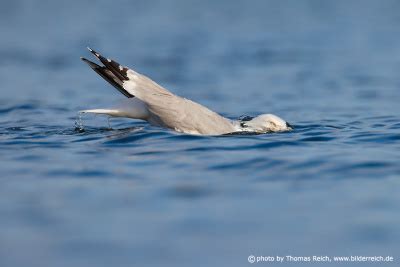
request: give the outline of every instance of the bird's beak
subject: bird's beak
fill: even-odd
[[[287,122],[286,121],[286,126],[288,129],[289,130],[293,130],[294,128],[292,125]]]

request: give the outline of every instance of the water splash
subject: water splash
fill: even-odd
[[[85,131],[82,118],[82,114],[83,114],[82,112],[78,112],[77,117],[75,121],[75,131],[79,133],[81,133],[85,132]]]

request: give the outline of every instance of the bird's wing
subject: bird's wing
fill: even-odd
[[[85,58],[81,57],[81,60],[88,64],[92,69],[108,82],[124,95],[129,98],[134,97],[133,95],[128,92],[123,88],[123,84],[121,79],[120,79],[111,71],[104,66],[100,66],[93,62]]]
[[[121,88],[116,89],[126,91],[122,94],[126,95],[129,94],[128,98],[129,97],[137,97],[143,101],[147,96],[152,94],[163,95],[173,95],[173,94],[153,81],[147,77],[138,73],[133,70],[126,67],[111,59],[106,58],[97,52],[90,48],[87,49],[105,66],[100,66],[86,59],[82,58],[86,63],[100,75],[114,86],[116,82],[116,84]]]
[[[122,93],[128,97],[136,97],[145,103],[150,114],[148,121],[153,124],[170,128],[187,133],[214,134],[228,133],[234,131],[234,127],[230,121],[200,104],[194,102],[175,95],[147,77],[133,70],[121,65],[115,61],[104,57],[92,49],[88,48],[93,55],[105,65],[100,66],[85,59],[84,60],[99,74]]]
[[[235,131],[233,124],[227,119],[205,107],[195,102],[179,97],[162,97],[160,98],[154,98],[150,105],[148,102],[148,110],[152,115],[149,121],[150,123],[171,128],[177,131],[194,134],[216,135],[233,132]]]

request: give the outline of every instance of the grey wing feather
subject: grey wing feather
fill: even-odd
[[[163,97],[155,97],[149,102],[147,102],[149,112],[153,113],[153,119],[157,120],[152,124],[161,125],[179,131],[187,133],[213,135],[234,132],[235,130],[231,122],[227,119],[199,104],[189,100],[175,96],[169,97],[168,95]]]
[[[154,115],[149,122],[158,125],[163,126],[187,133],[214,134],[230,133],[235,131],[233,124],[227,119],[199,104],[190,100],[177,96],[145,76],[137,73],[129,69],[127,73],[129,80],[123,83],[124,88],[131,93],[147,104],[149,112]]]

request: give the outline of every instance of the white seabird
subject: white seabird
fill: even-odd
[[[147,77],[112,60],[104,57],[90,48],[87,49],[105,66],[101,66],[82,57],[80,58],[89,65],[92,69],[129,99],[119,106],[115,108],[82,110],[81,113],[87,113],[104,114],[116,117],[123,117],[144,120],[155,126],[168,128],[183,133],[203,135],[218,135],[239,132],[251,132],[256,133],[279,132],[292,130],[292,126],[279,117],[272,114],[265,114],[246,120],[230,120],[193,101],[175,95]]]

